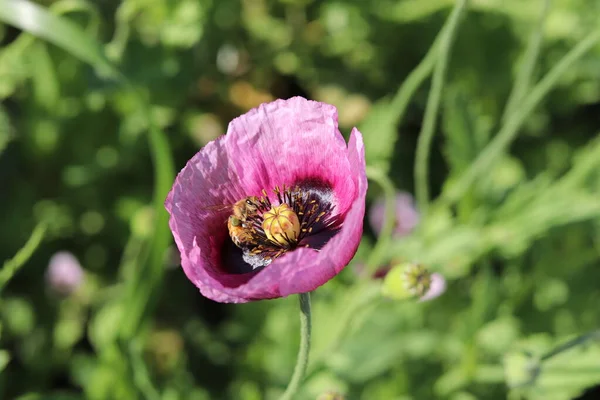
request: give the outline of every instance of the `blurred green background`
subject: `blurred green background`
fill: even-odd
[[[422,223],[407,237],[381,240],[367,223],[359,252],[350,266],[313,295],[313,363],[298,398],[314,399],[331,390],[351,399],[554,399],[591,398],[600,379],[600,346],[594,342],[600,317],[600,0],[473,0],[461,11],[453,40],[442,40],[449,62],[430,83],[437,52],[431,47],[456,3],[450,0],[97,0],[38,1],[38,9],[21,0],[0,0],[0,260],[10,260],[37,230],[25,251],[3,267],[0,282],[0,399],[273,399],[282,393],[293,370],[298,346],[297,298],[291,298],[240,305],[217,304],[202,297],[181,271],[162,205],[174,175],[199,148],[225,132],[229,120],[264,102],[299,95],[336,105],[343,134],[358,125],[365,137],[367,164],[382,177],[370,183],[368,206],[380,195],[387,175],[397,190],[432,194],[433,203],[418,195]],[[369,275],[356,273],[365,262],[371,270],[402,260],[418,261],[445,276],[449,285],[443,296],[428,302],[386,300],[372,294]],[[84,281],[74,292],[62,295],[49,287],[46,272],[51,256],[60,250],[74,253],[85,271]],[[423,149],[428,170],[414,181],[417,145]],[[589,332],[575,346],[554,355],[555,346]],[[430,154],[422,138],[434,133]],[[440,95],[437,117],[433,94]]]

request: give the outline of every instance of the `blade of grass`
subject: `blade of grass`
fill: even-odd
[[[459,24],[460,18],[467,8],[467,0],[458,0],[455,5],[448,19],[448,29],[444,32],[437,50],[437,59],[432,79],[432,86],[428,99],[422,129],[420,133],[417,145],[415,164],[415,189],[417,202],[420,210],[425,216],[429,202],[428,173],[428,164],[432,141],[435,129],[448,61],[449,60],[451,47]]]
[[[101,73],[116,77],[120,76],[119,72],[105,57],[99,44],[86,34],[76,25],[68,20],[53,14],[43,7],[26,0],[0,0],[0,20],[8,24],[30,33],[51,43],[65,50],[79,59],[98,69]]]
[[[31,257],[42,241],[46,233],[47,225],[45,222],[41,222],[36,226],[25,245],[17,252],[13,258],[5,262],[0,272],[0,292],[10,280]]]
[[[543,40],[544,28],[550,7],[551,0],[543,0],[542,8],[538,23],[532,33],[525,51],[521,66],[518,71],[517,75],[509,96],[505,110],[502,117],[503,123],[511,116],[522,101],[526,94],[529,90],[534,73],[535,66],[537,61]]]
[[[558,83],[563,74],[578,60],[600,42],[600,29],[596,29],[585,37],[558,62],[530,92],[529,94],[501,128],[497,135],[484,149],[460,178],[442,194],[443,201],[453,203],[460,199],[478,177],[487,172],[491,166],[515,138],[526,119],[530,114],[541,102],[544,98]]]

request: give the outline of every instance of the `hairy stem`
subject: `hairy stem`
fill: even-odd
[[[390,107],[394,116],[394,125],[397,126],[401,125],[406,111],[413,96],[433,71],[437,58],[438,50],[440,43],[446,35],[449,29],[452,29],[452,22],[449,18],[440,30],[425,56],[421,61],[409,74],[403,82],[392,99]],[[396,137],[393,142],[389,144],[392,148],[395,145]]]
[[[537,25],[533,31],[524,54],[522,63],[519,69],[502,117],[502,121],[506,121],[515,111],[520,104],[530,88],[536,64],[542,45],[545,22],[550,8],[550,0],[544,0],[539,20]]]
[[[289,400],[293,399],[299,388],[305,373],[308,363],[308,358],[310,349],[311,335],[311,310],[310,293],[303,293],[299,295],[300,313],[300,346],[296,363],[292,377],[284,393],[279,400]]]

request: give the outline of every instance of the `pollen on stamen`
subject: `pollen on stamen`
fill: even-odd
[[[316,233],[326,230],[333,232],[339,228],[339,219],[332,212],[334,208],[328,201],[324,202],[319,194],[311,190],[305,191],[297,186],[293,189],[284,185],[274,187],[273,192],[276,196],[276,205],[272,204],[265,190],[261,190],[263,197],[252,197],[253,201],[257,208],[258,212],[249,214],[244,221],[243,227],[248,237],[241,247],[244,260],[252,265],[253,269],[269,265],[271,261],[298,247],[318,249],[325,243],[319,239],[315,242],[309,238]]]

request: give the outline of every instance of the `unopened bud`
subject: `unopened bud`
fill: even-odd
[[[421,265],[413,263],[402,263],[392,268],[385,277],[382,289],[383,296],[396,300],[400,300],[423,296],[429,290],[431,283],[431,275],[427,269]]]
[[[434,299],[438,297],[444,293],[446,289],[446,280],[441,274],[437,273],[431,273],[431,283],[429,288],[425,294],[418,301],[428,301]]]
[[[263,222],[262,226],[267,237],[269,239],[282,245],[289,245],[295,243],[300,233],[300,225],[299,220],[296,214],[288,205],[284,203],[271,209],[263,214]]]
[[[54,254],[50,260],[46,275],[47,281],[52,290],[61,295],[69,295],[79,288],[83,281],[84,277],[84,272],[79,262],[75,256],[69,252],[64,251]]]

